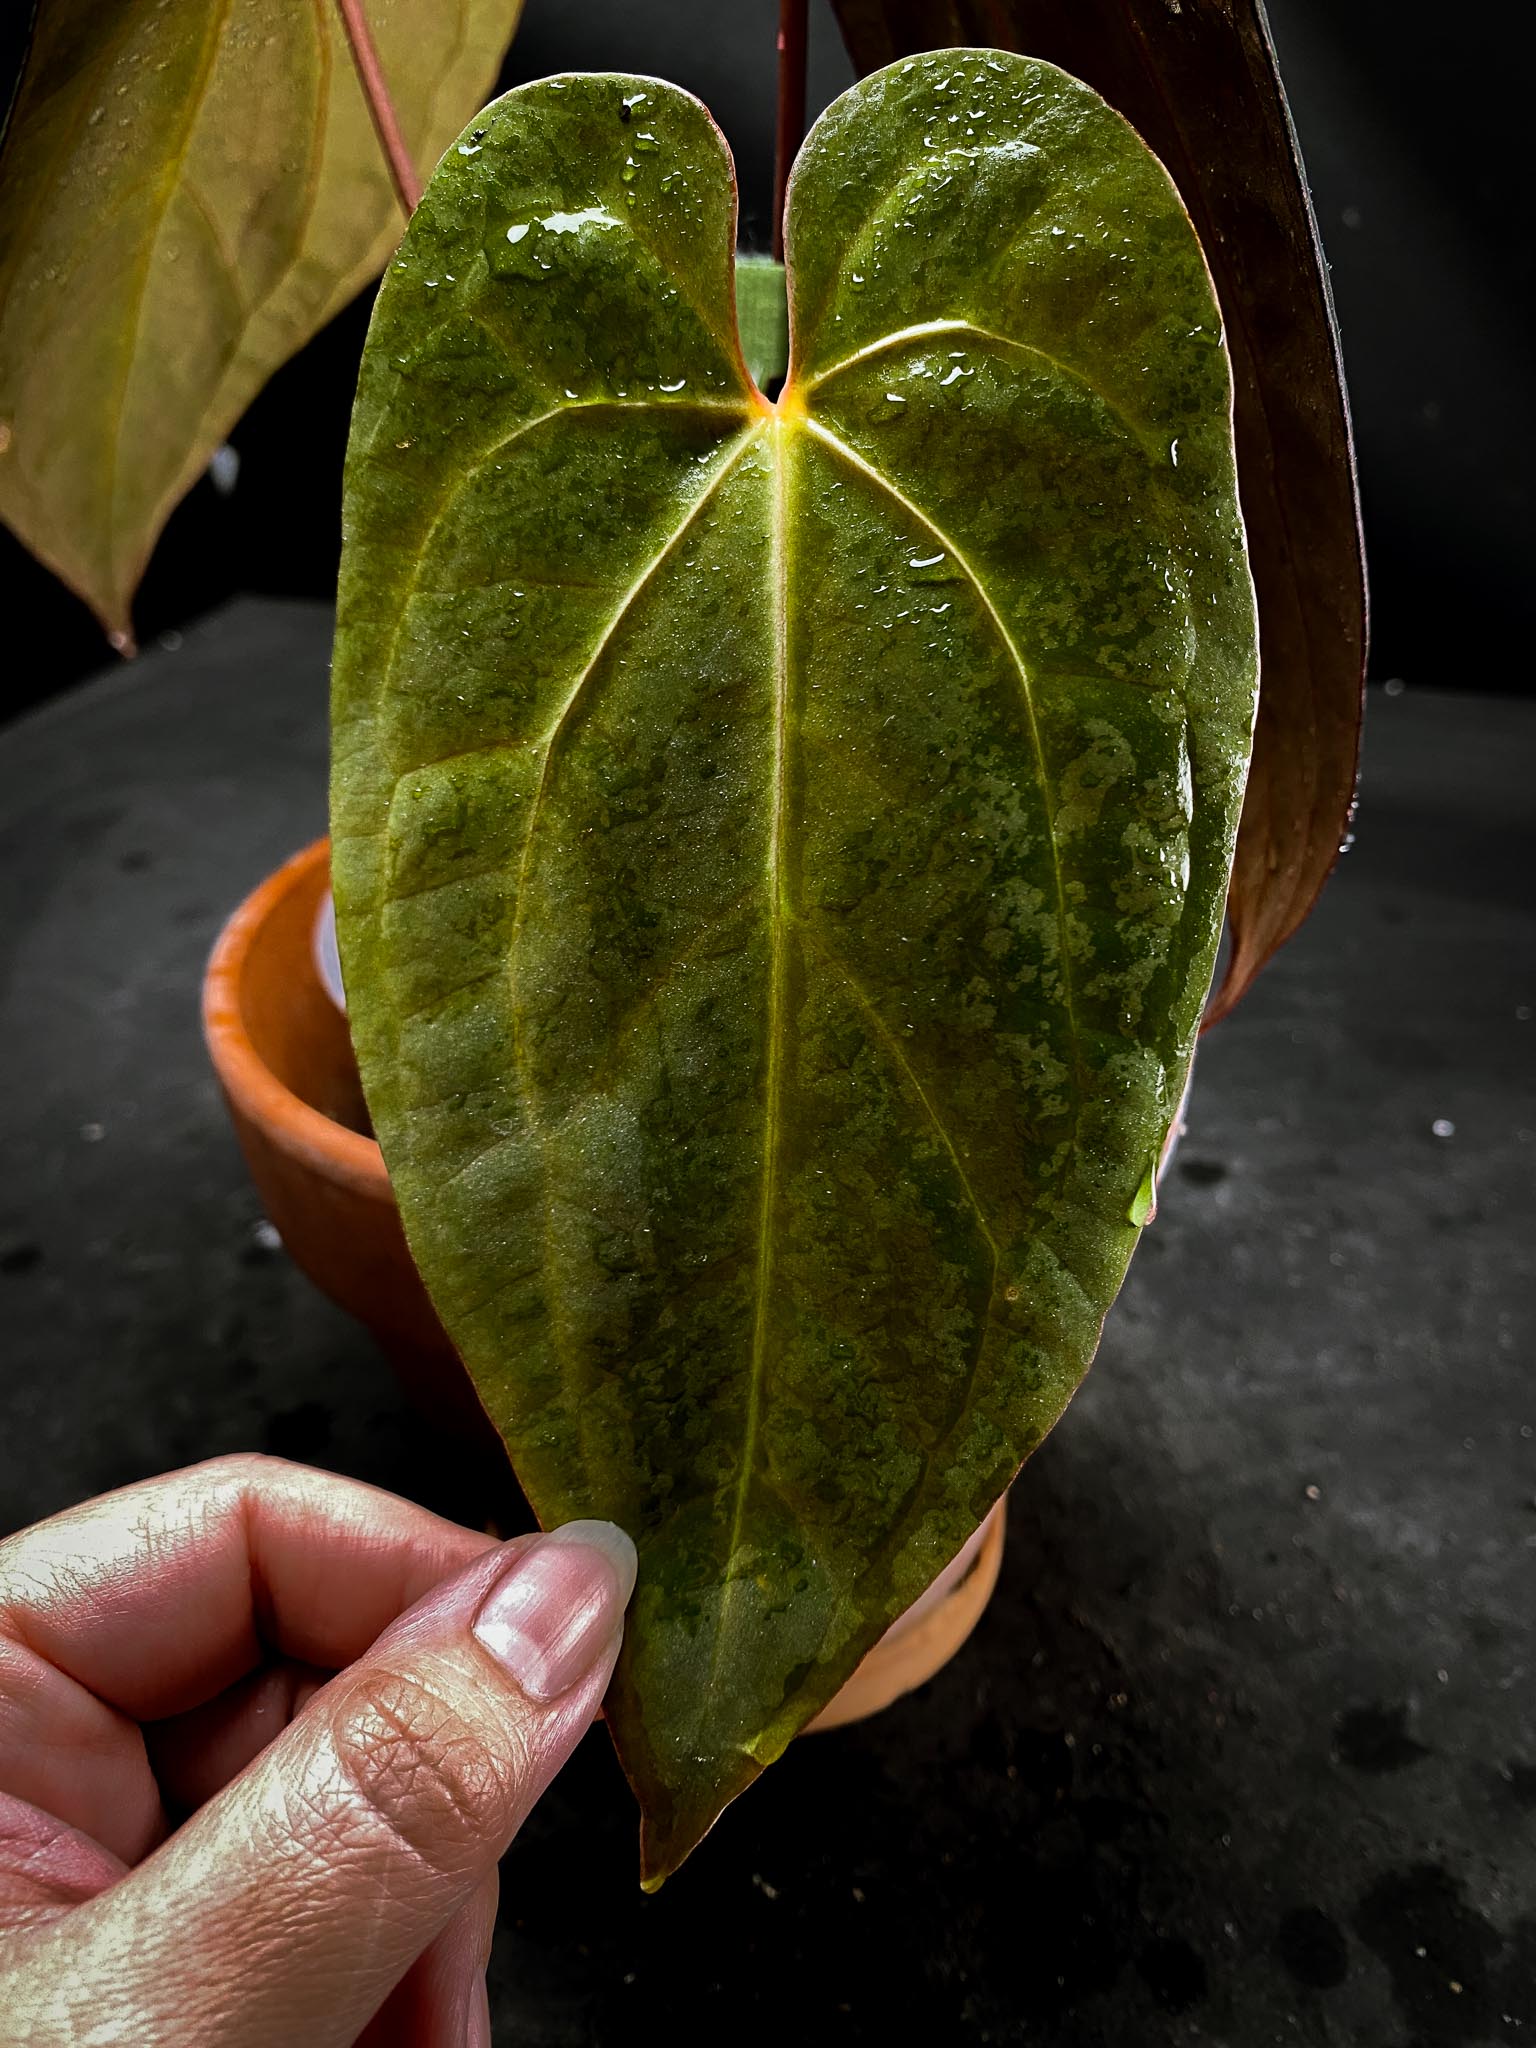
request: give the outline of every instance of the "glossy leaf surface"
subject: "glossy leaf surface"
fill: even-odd
[[[0,164],[0,518],[94,608],[119,645],[130,639],[132,594],[165,521],[265,380],[383,266],[403,227],[332,0],[174,0],[45,0]],[[427,170],[492,84],[521,0],[369,0],[370,21],[410,149]]]
[[[1241,495],[1260,610],[1263,683],[1254,750],[1229,902],[1234,947],[1207,1022],[1230,1010],[1265,962],[1301,925],[1331,870],[1349,825],[1357,775],[1366,643],[1365,575],[1351,431],[1327,272],[1261,0],[931,0],[833,0],[855,66],[872,70],[914,50],[997,41],[1064,67],[1089,83],[1131,121],[1169,169],[1201,235],[1223,306],[1234,372]]]
[[[1181,1093],[1219,925],[1255,698],[1254,614],[1234,495],[1228,367],[1199,246],[1159,165],[1094,94],[1046,66],[998,56],[920,60],[866,80],[817,124],[797,164],[787,219],[793,364],[776,410],[745,377],[731,306],[734,188],[722,140],[697,102],[652,80],[570,77],[519,90],[490,109],[477,155],[445,158],[379,297],[354,418],[335,681],[334,874],[351,1017],[369,1100],[417,1260],[542,1519],[612,1515],[637,1539],[643,1564],[609,1721],[643,1808],[643,1872],[656,1882],[825,1701],[970,1535],[1077,1386],[1146,1214],[1145,1187]]]

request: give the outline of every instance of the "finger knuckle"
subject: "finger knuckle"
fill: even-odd
[[[497,1753],[444,1695],[417,1677],[387,1672],[376,1677],[343,1706],[336,1732],[337,1750],[350,1793],[365,1813],[415,1856],[437,1869],[456,1868],[495,1830],[507,1805],[516,1773],[510,1756]]]

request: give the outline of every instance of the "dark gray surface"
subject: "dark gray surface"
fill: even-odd
[[[923,1693],[861,1728],[797,1745],[656,1900],[634,1889],[633,1809],[601,1735],[586,1745],[509,1858],[492,1984],[499,2039],[546,2048],[652,2039],[1015,2042],[1046,2048],[1319,2043],[1388,2048],[1536,2041],[1535,1396],[1530,1383],[1536,1097],[1532,778],[1536,707],[1412,692],[1373,704],[1359,838],[1311,925],[1202,1051],[1187,1140],[1086,1388],[1016,1489],[1001,1590],[967,1652]],[[244,602],[168,651],[0,736],[0,1134],[7,1173],[0,1194],[0,1526],[13,1526],[118,1482],[233,1447],[264,1447],[362,1474],[453,1509],[454,1466],[411,1419],[366,1341],[268,1249],[197,1038],[196,982],[221,915],[280,858],[323,828],[326,615],[317,607]]]

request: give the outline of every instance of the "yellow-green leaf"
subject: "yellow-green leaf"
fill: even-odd
[[[400,214],[332,0],[45,0],[0,163],[0,517],[94,609],[118,645],[130,642],[132,595],[164,522],[264,381],[382,266],[403,230]],[[409,147],[424,176],[493,82],[521,0],[369,0],[370,21]]]
[[[642,1805],[644,1873],[659,1882],[967,1540],[1079,1383],[1146,1215],[1145,1181],[1180,1101],[1221,917],[1257,689],[1254,606],[1236,503],[1229,369],[1209,279],[1191,226],[1158,162],[1094,93],[1045,64],[970,51],[918,59],[867,78],[822,117],[797,162],[786,229],[792,361],[776,407],[747,378],[731,303],[735,191],[723,141],[698,102],[654,80],[571,76],[518,90],[483,116],[474,156],[445,158],[379,295],[353,418],[334,684],[333,872],[353,1031],[370,1106],[418,1264],[543,1521],[603,1514],[634,1535],[642,1568],[608,1720]]]

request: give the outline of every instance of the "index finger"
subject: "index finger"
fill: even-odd
[[[492,1539],[362,1483],[259,1455],[221,1458],[105,1495],[0,1542],[0,1637],[10,1637],[136,1721],[158,1719],[200,1706],[256,1667],[268,1649],[329,1670],[351,1663],[403,1611],[449,1574],[494,1545]]]

